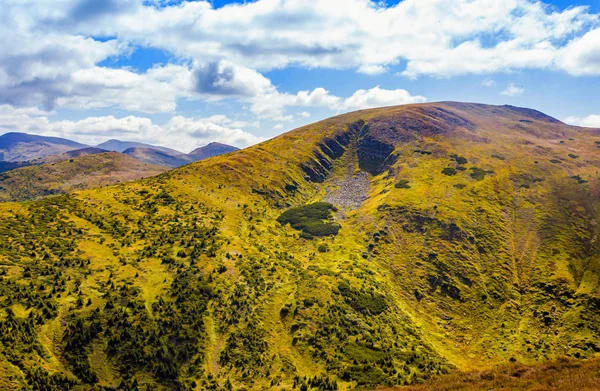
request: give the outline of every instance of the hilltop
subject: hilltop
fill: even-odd
[[[171,167],[178,167],[193,162],[191,158],[184,154],[180,153],[174,154],[150,148],[140,147],[133,147],[123,151],[123,153],[146,163],[166,166]]]
[[[69,140],[61,138],[40,136],[22,133],[13,132],[0,135],[0,161],[13,162],[24,161],[41,158],[52,155],[58,154],[72,150],[86,147],[85,145]]]
[[[48,157],[44,163],[16,169],[0,174],[0,202],[29,200],[57,194],[62,194],[77,190],[104,186],[143,178],[157,175],[168,170],[168,167],[146,164],[123,154],[87,148],[87,150],[78,150]]]
[[[119,152],[123,152],[129,149],[134,148],[146,148],[155,150],[172,155],[179,155],[183,154],[183,153],[173,149],[160,146],[152,145],[138,142],[128,141],[124,141],[113,139],[107,141],[97,145],[96,147],[102,149],[110,151]]]
[[[576,361],[595,357],[600,350],[599,226],[600,208],[600,130],[568,126],[538,111],[508,106],[443,102],[364,110],[338,116],[300,128],[250,148],[190,164],[152,178],[30,202],[0,205],[0,289],[0,366],[0,389],[17,389],[22,386],[91,389],[95,386],[148,389],[359,389],[417,384],[442,375],[514,365],[533,366],[564,356]]]
[[[197,161],[216,156],[232,152],[239,150],[239,148],[224,144],[216,142],[211,142],[205,146],[197,148],[188,154],[194,161]]]

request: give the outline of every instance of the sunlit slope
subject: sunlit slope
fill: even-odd
[[[47,158],[47,162],[0,173],[0,201],[19,201],[36,199],[46,196],[66,193],[71,191],[104,186],[157,175],[168,170],[167,167],[149,164],[140,161],[120,153],[110,152],[87,154],[69,157],[70,154],[76,155],[82,149]]]
[[[288,389],[305,385],[318,389],[344,389],[416,383],[438,374],[517,361],[533,363],[560,356],[591,357],[599,350],[598,179],[600,131],[571,127],[535,111],[511,107],[453,103],[436,103],[358,111],[309,125],[245,150],[195,163],[146,180],[23,204],[6,204],[0,207],[3,322],[0,333],[4,371],[0,371],[0,388],[16,388],[18,384],[53,384],[57,389],[71,383],[82,389],[103,386],[174,388],[193,389]],[[285,210],[317,201],[327,201],[338,207],[333,219],[342,226],[337,236],[303,239],[300,232],[275,221]]]

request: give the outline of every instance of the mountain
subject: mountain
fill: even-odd
[[[40,136],[22,133],[16,133],[13,132],[0,135],[0,161],[14,162],[31,160],[86,147],[85,145],[61,138]]]
[[[183,153],[166,147],[158,146],[151,145],[137,142],[127,141],[123,141],[112,139],[95,146],[98,148],[110,151],[123,152],[129,149],[134,148],[149,148],[164,152],[173,155],[179,155]]]
[[[0,204],[0,366],[0,388],[68,389],[120,388],[125,389],[260,389],[349,390],[448,381],[469,377],[484,383],[497,374],[503,382],[525,382],[536,368],[553,368],[556,379],[574,374],[571,385],[577,387],[582,374],[569,365],[551,363],[556,359],[571,362],[593,358],[600,352],[600,181],[600,130],[569,126],[537,111],[509,106],[445,102],[363,110],[330,118],[245,149],[180,167],[151,178],[32,202]],[[584,367],[597,372],[591,360]]]
[[[216,142],[212,142],[207,145],[196,149],[189,153],[188,156],[191,157],[193,161],[197,161],[216,156],[232,152],[239,150],[239,148],[224,144]]]
[[[146,164],[123,154],[112,152],[96,153],[101,150],[89,148],[85,150],[70,151],[55,157],[50,157],[47,162],[17,169],[0,174],[0,202],[29,200],[89,188],[99,187],[157,175],[169,169],[166,167]]]
[[[175,154],[152,148],[140,147],[134,147],[123,151],[123,153],[146,163],[166,166],[171,167],[178,167],[189,163],[193,161],[186,155],[181,153]]]
[[[79,149],[73,150],[39,159],[30,162],[34,164],[41,164],[50,162],[54,162],[78,157],[83,156],[105,153],[110,151],[94,147],[86,147]]]
[[[238,150],[238,148],[219,143],[211,143],[206,146],[198,148],[189,154],[184,154],[172,149],[134,142],[125,142],[117,140],[110,140],[106,142],[98,145],[98,148],[121,152],[125,154],[147,163],[161,165],[171,167],[178,167],[196,161]]]
[[[166,149],[162,150],[154,147],[135,147],[124,150],[123,153],[132,157],[150,164],[156,164],[175,168],[197,161],[220,155],[239,150],[238,148],[224,144],[214,142],[202,147],[198,148],[188,154],[185,154],[177,152],[173,153]]]
[[[11,162],[6,162],[0,161],[0,173],[16,169],[22,167],[30,166],[35,165],[40,165],[45,163],[63,160],[85,155],[109,152],[98,148],[90,147],[84,147],[86,148],[77,149],[53,155],[37,158],[32,160]]]

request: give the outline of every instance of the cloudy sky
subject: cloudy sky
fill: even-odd
[[[600,127],[600,0],[539,2],[528,0],[258,0],[254,1],[96,0],[0,0],[0,133],[16,131],[65,137],[92,145],[111,138],[161,144],[186,152],[214,140],[244,147],[305,124],[339,113],[370,107],[432,101],[449,100],[518,105],[535,108],[573,124]]]

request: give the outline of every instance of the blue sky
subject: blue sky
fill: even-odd
[[[0,33],[4,38],[0,46],[0,132],[17,131],[65,137],[92,145],[110,138],[147,142],[169,146],[186,152],[214,140],[244,147],[289,130],[339,113],[377,106],[449,100],[518,105],[538,109],[569,123],[600,128],[600,106],[596,103],[600,81],[600,0],[536,2],[529,0],[258,0],[254,1],[76,0],[7,0],[0,15]]]

